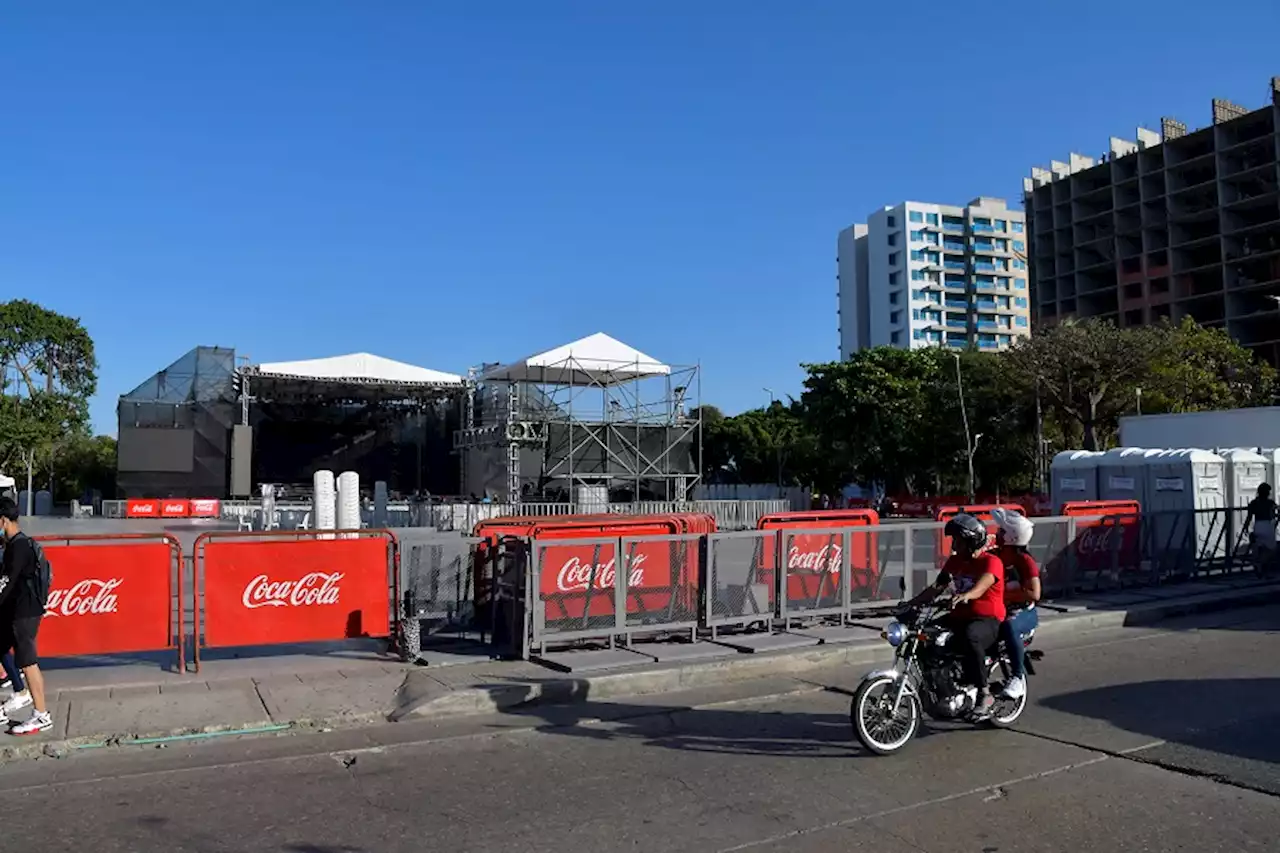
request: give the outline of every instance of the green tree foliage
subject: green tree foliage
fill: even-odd
[[[890,490],[924,494],[965,494],[968,486],[968,457],[958,391],[962,384],[973,446],[976,485],[981,492],[1018,492],[1038,487],[1037,425],[1045,438],[1045,453],[1078,447],[1101,449],[1116,441],[1120,417],[1135,413],[1140,395],[1144,414],[1270,405],[1276,391],[1276,373],[1220,330],[1204,328],[1188,319],[1181,323],[1123,330],[1097,320],[1064,323],[1045,330],[1001,353],[879,348],[860,352],[847,361],[810,365],[801,400],[728,417],[708,406],[715,418],[704,417],[704,473],[713,482],[776,482],[780,458],[784,484],[809,485],[831,493],[850,482],[882,483]]]
[[[117,442],[115,438],[107,436],[84,437],[80,436],[60,449],[52,460],[53,484],[54,499],[59,502],[82,498],[92,492],[99,492],[103,498],[114,498],[116,481]]]
[[[70,440],[87,435],[89,398],[97,391],[97,364],[92,340],[78,319],[66,317],[27,300],[15,300],[0,304],[0,469],[16,469],[32,453],[39,467]]]

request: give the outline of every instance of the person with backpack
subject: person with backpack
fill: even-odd
[[[39,667],[36,640],[52,579],[51,567],[40,546],[20,530],[18,506],[10,497],[0,498],[0,527],[5,543],[0,569],[0,649],[13,651],[16,664],[25,680],[34,710],[27,720],[11,725],[9,732],[15,735],[33,735],[52,728],[53,721],[46,705],[43,677]]]

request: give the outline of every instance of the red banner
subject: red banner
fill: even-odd
[[[160,502],[160,513],[163,518],[184,518],[188,516],[190,509],[189,501],[182,499],[165,499]]]
[[[145,542],[125,544],[53,544],[47,541],[40,543],[53,569],[53,582],[39,634],[39,651],[49,657],[162,650],[173,647],[171,617],[173,606],[173,546],[164,542]]]
[[[212,538],[205,542],[202,562],[204,582],[203,633],[205,646],[237,646],[333,640],[365,636],[388,636],[390,629],[388,539],[362,537],[353,539],[243,540]]]
[[[160,501],[153,499],[130,499],[126,501],[126,518],[156,518],[160,517]]]
[[[220,512],[220,502],[216,499],[192,499],[189,503],[189,511],[190,517],[199,518],[215,518],[219,516]]]
[[[544,540],[536,543],[540,556],[539,589],[548,622],[591,617],[608,617],[615,613],[614,592],[618,563],[615,544],[611,542],[580,543],[567,540],[562,544],[547,544]],[[627,613],[632,616],[685,613],[696,605],[699,547],[696,540],[626,541],[625,565],[627,592]]]
[[[1089,520],[1076,520],[1076,537],[1072,545],[1075,551],[1077,573],[1093,573],[1117,571],[1132,571],[1140,568],[1140,516],[1135,514]],[[1113,563],[1113,550],[1117,555]]]

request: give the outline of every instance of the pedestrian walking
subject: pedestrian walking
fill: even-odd
[[[35,707],[28,720],[11,724],[9,732],[15,735],[33,735],[51,728],[54,723],[46,705],[43,677],[39,667],[36,640],[48,595],[51,571],[43,552],[20,528],[18,505],[10,498],[0,498],[0,529],[5,541],[3,557],[0,561],[0,649],[13,650],[14,662],[26,684],[30,702],[19,700],[17,693],[11,701],[16,703],[15,711],[27,703]],[[9,702],[4,705],[7,714]]]

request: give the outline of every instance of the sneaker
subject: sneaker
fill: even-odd
[[[1007,698],[1015,700],[1021,699],[1026,693],[1026,682],[1024,678],[1020,677],[1012,677],[1003,685],[1002,695]]]
[[[37,711],[26,720],[13,726],[8,730],[11,735],[21,736],[34,735],[49,729],[53,727],[53,720],[50,713]]]
[[[23,709],[32,705],[33,700],[28,690],[24,690],[16,693],[0,706],[0,713],[7,717],[17,711]]]

